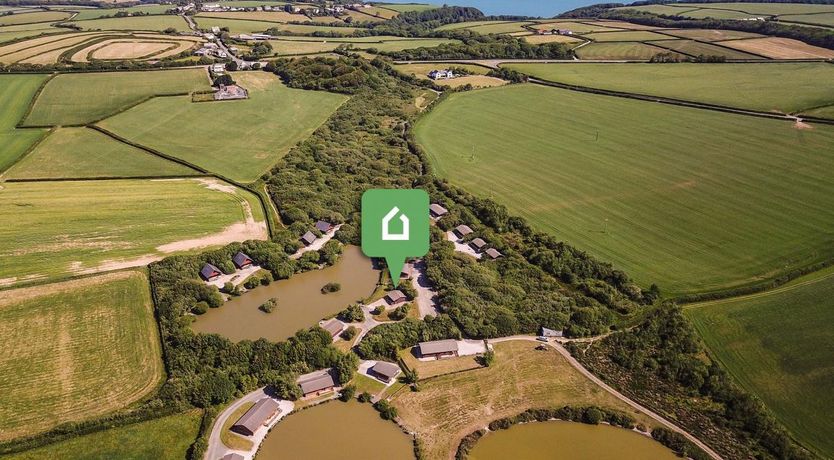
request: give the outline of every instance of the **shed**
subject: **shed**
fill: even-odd
[[[321,220],[320,220],[316,222],[315,227],[318,230],[323,233],[326,233],[330,231],[334,227],[331,223]]]
[[[406,296],[402,291],[398,290],[393,290],[386,294],[385,300],[391,305],[403,302],[406,300]]]
[[[541,327],[540,330],[540,334],[541,336],[550,338],[555,337],[563,337],[563,331],[559,331],[543,327]]]
[[[502,257],[504,255],[494,248],[490,248],[485,251],[485,254],[491,258],[492,259],[496,259]]]
[[[304,244],[308,246],[312,244],[317,238],[315,234],[310,231],[307,231],[300,239]]]
[[[369,369],[369,373],[373,375],[380,380],[386,383],[388,383],[395,378],[401,371],[398,365],[389,362],[379,361]]]
[[[329,370],[328,370],[306,375],[299,377],[298,383],[301,388],[304,397],[312,395],[319,395],[335,388],[336,383]]]
[[[265,397],[256,402],[231,428],[232,431],[247,436],[251,436],[256,432],[258,428],[262,427],[280,411],[279,403],[275,400],[269,397]]]
[[[479,238],[475,238],[470,242],[470,246],[478,252],[482,251],[487,244],[483,239]]]
[[[473,231],[469,226],[463,224],[458,226],[454,229],[454,233],[460,238],[462,238],[474,232]]]
[[[458,344],[456,340],[450,339],[444,339],[446,340],[441,340],[426,342],[420,342],[418,345],[419,354],[425,358],[432,358],[439,359],[446,357],[458,356]]]
[[[430,205],[429,209],[430,211],[430,215],[435,218],[439,218],[448,213],[448,210],[439,204],[435,203]]]
[[[239,251],[233,257],[233,263],[237,268],[242,269],[249,267],[253,264],[253,260],[249,256],[244,253]]]
[[[213,281],[219,277],[223,274],[221,270],[212,264],[207,263],[201,268],[200,274],[203,279],[207,281]]]
[[[344,323],[336,319],[331,319],[331,320],[323,324],[322,328],[328,332],[332,337],[336,337],[338,335],[343,331],[345,327]]]

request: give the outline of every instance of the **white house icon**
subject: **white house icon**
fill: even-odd
[[[406,215],[402,214],[399,218],[402,223],[403,229],[401,233],[390,233],[389,230],[390,221],[400,212],[399,208],[395,206],[388,212],[382,220],[382,241],[404,241],[409,239],[409,220]]]

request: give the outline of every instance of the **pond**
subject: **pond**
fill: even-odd
[[[232,298],[222,306],[197,317],[191,327],[197,332],[220,334],[234,341],[263,338],[275,341],[283,340],[293,335],[297,330],[311,327],[321,319],[339,312],[351,304],[370,295],[374,290],[379,278],[379,271],[374,269],[370,260],[355,246],[345,246],[341,258],[332,266],[295,275],[286,280],[280,280],[251,290],[238,297]],[[263,313],[258,307],[274,296],[278,299],[278,307],[271,313]],[[341,291],[322,295],[320,289],[329,282],[341,283]]]
[[[354,401],[347,403],[339,401],[332,401],[291,415],[277,424],[264,441],[257,456],[257,460],[313,459],[364,460],[374,458],[390,460],[413,460],[412,438],[405,434],[392,422],[383,420],[370,404],[364,404]]]
[[[470,452],[469,460],[502,460],[511,458],[515,460],[537,460],[563,458],[574,460],[640,460],[644,459],[663,460],[674,460],[679,458],[673,452],[651,438],[626,429],[604,425],[591,425],[574,422],[552,421],[515,425],[509,429],[490,433],[481,439]]]

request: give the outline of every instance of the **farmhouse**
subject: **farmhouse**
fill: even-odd
[[[475,238],[470,242],[470,246],[477,252],[478,252],[482,251],[487,244],[483,239],[479,238]]]
[[[543,337],[553,338],[556,337],[563,337],[563,331],[559,331],[543,327],[541,327],[540,330],[540,335]]]
[[[469,226],[463,224],[458,226],[453,230],[455,234],[456,234],[458,238],[463,238],[468,235],[474,232],[473,231]]]
[[[369,373],[385,383],[389,383],[401,372],[399,366],[389,362],[379,361],[369,369]]]
[[[328,370],[320,371],[300,376],[297,382],[301,388],[304,397],[313,396],[317,396],[332,390],[336,387],[336,383],[329,369]]]
[[[418,350],[421,357],[426,358],[430,358],[441,359],[441,358],[458,356],[458,342],[452,339],[448,339],[444,340],[440,340],[427,342],[420,342],[418,345]]]
[[[400,303],[405,302],[406,298],[405,294],[399,290],[393,290],[386,294],[385,299],[388,304],[392,305]]]
[[[503,254],[494,248],[490,248],[485,251],[485,254],[488,256],[492,259],[497,259],[504,256],[503,255]]]
[[[326,323],[321,327],[325,330],[334,338],[338,335],[344,331],[345,325],[344,323],[336,319],[332,319]]]
[[[445,69],[443,70],[433,70],[428,73],[428,77],[434,80],[439,80],[456,78],[454,74],[451,70]]]
[[[213,281],[219,277],[223,274],[221,270],[215,266],[211,264],[207,263],[201,268],[200,274],[203,279],[207,281]]]
[[[321,220],[320,220],[316,222],[315,227],[318,230],[323,233],[326,233],[330,231],[334,227],[331,223]]]
[[[281,411],[277,400],[267,397],[261,399],[252,406],[231,428],[232,431],[247,436],[252,436],[258,429],[266,424],[276,415]]]
[[[307,246],[311,245],[317,238],[315,234],[310,231],[307,231],[300,239],[302,243],[303,243]]]
[[[448,210],[439,204],[433,203],[435,204],[431,204],[429,208],[431,217],[438,219],[448,213]]]
[[[253,260],[249,256],[244,253],[239,251],[233,257],[233,262],[235,266],[239,269],[243,269],[249,267],[253,264]]]

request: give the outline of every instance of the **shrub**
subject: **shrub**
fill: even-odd
[[[337,315],[337,318],[344,322],[360,322],[364,320],[364,314],[360,306],[356,304],[351,305]]]
[[[276,298],[272,298],[258,307],[260,310],[266,313],[271,313],[277,308],[278,304],[278,299]]]
[[[201,315],[207,312],[209,307],[207,302],[203,301],[199,301],[201,302],[198,302],[193,306],[191,310],[194,314],[199,315]]]
[[[321,288],[321,294],[326,294],[340,291],[341,287],[340,283],[334,282],[330,282],[326,284]]]
[[[356,387],[355,386],[351,384],[344,387],[341,392],[340,396],[340,400],[347,402],[351,400],[354,396],[356,391]]]
[[[358,332],[357,328],[353,326],[350,326],[342,332],[340,336],[343,340],[349,341],[351,340],[356,336]]]
[[[358,401],[364,403],[370,402],[372,400],[372,396],[370,393],[366,392],[362,392],[357,398]]]
[[[398,307],[389,314],[389,319],[397,321],[404,319],[408,314],[411,308],[411,304],[405,304]]]
[[[381,417],[386,420],[393,420],[397,418],[398,414],[397,408],[390,404],[385,400],[381,400],[374,404],[374,408],[379,412]]]

